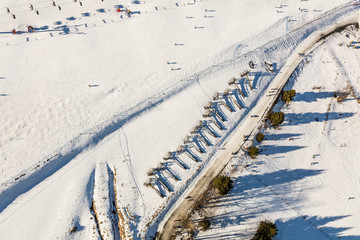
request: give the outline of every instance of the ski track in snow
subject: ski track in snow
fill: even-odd
[[[129,148],[127,135],[123,129],[122,128],[120,132],[119,130],[120,142],[120,147],[122,151],[124,159],[125,159],[126,165],[132,177],[133,181],[136,186],[138,193],[142,201],[143,216],[145,216],[145,203],[141,190],[137,181],[137,179],[131,162],[131,158]],[[121,142],[121,136],[123,136],[125,140],[125,150],[122,143]]]

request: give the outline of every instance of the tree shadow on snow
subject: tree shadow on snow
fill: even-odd
[[[321,174],[323,170],[305,169],[286,170],[288,169],[269,173],[240,176],[233,181],[233,187],[227,195],[218,197],[210,198],[209,202],[204,207],[205,211],[209,210],[212,212],[218,210],[221,212],[226,208],[226,213],[221,213],[210,218],[212,224],[211,229],[222,229],[228,226],[237,225],[244,221],[258,221],[259,215],[265,213],[288,211],[290,208],[283,200],[300,209],[306,200],[302,197],[305,194],[296,194],[288,195],[287,193],[297,191],[292,187],[296,182]],[[249,233],[254,234],[257,229],[246,229],[251,231],[237,232],[225,232],[221,231],[218,233],[211,232],[196,239],[238,239],[244,237],[240,239],[248,239]],[[314,191],[316,187],[309,187],[305,189],[301,189],[301,191]]]
[[[253,90],[254,89],[256,89],[256,87],[258,84],[258,82],[260,78],[261,77],[270,75],[271,74],[264,72],[264,73],[261,71],[257,71],[259,72],[251,72],[249,75],[254,77],[252,85]]]
[[[331,98],[334,97],[335,92],[305,92],[303,93],[296,93],[296,95],[293,100],[294,101],[312,102],[316,102],[319,99]]]
[[[274,172],[259,174],[246,175],[238,177],[237,179],[233,180],[233,187],[227,195],[218,197],[210,198],[209,203],[204,207],[208,208],[217,207],[222,207],[234,205],[237,205],[238,200],[246,198],[254,198],[260,195],[264,196],[265,194],[263,190],[267,187],[272,187],[280,185],[284,185],[282,187],[283,191],[287,192],[286,185],[290,187],[290,184],[303,179],[321,174],[324,170],[304,169],[299,169],[289,170],[285,169]],[[293,200],[297,201],[302,200],[299,198]],[[270,191],[269,194],[274,195]],[[244,216],[240,217],[244,220]],[[263,181],[266,185],[266,186],[262,183]],[[262,182],[259,181],[261,178]]]
[[[293,219],[285,220],[277,220],[275,223],[279,229],[277,239],[296,240],[323,240],[338,238],[349,240],[360,240],[360,236],[342,236],[342,233],[351,228],[347,227],[328,227],[323,225],[325,225],[347,217],[349,216],[344,216],[322,217],[315,216],[309,217],[308,216],[306,221],[303,217],[298,217]]]
[[[284,116],[288,121],[288,123],[284,123],[281,125],[292,125],[307,124],[313,122],[322,122],[332,120],[339,120],[344,118],[348,118],[354,116],[354,113],[350,112],[346,112],[342,113],[338,112],[320,113],[316,112],[310,112],[308,113],[297,114],[295,113],[288,113]]]
[[[303,135],[304,134],[292,133],[283,133],[279,134],[266,134],[264,140],[264,141],[271,140],[283,140],[291,138],[294,138],[295,139]]]
[[[269,145],[264,145],[259,148],[262,150],[259,154],[260,155],[272,155],[285,153],[298,150],[306,147],[304,146],[287,146]]]
[[[204,236],[197,236],[196,239],[203,240],[210,240],[208,239],[215,240],[229,240],[234,239],[232,240],[247,239],[245,238],[249,235],[245,233],[235,232],[231,230],[230,231],[218,233],[208,233]]]

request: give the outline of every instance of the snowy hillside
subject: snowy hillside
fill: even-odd
[[[286,59],[308,35],[356,13],[358,8],[344,0],[290,1],[269,0],[257,1],[218,0],[200,1],[164,1],[66,0],[43,1],[5,0],[0,3],[0,45],[1,49],[0,94],[0,225],[1,239],[91,239],[119,237],[136,239],[147,238],[155,234],[159,223],[187,187],[191,186],[201,170],[206,168],[234,128],[246,117],[249,110],[265,92],[267,86],[285,63]],[[221,93],[216,101],[225,118],[223,129],[216,120],[205,116],[207,112],[204,108],[217,92]],[[208,132],[192,132],[200,119],[208,124]],[[178,159],[162,160],[169,151],[175,152]],[[249,69],[249,86],[240,74]],[[150,177],[155,179],[154,188],[145,186]],[[264,60],[276,67],[274,72],[269,72]],[[229,101],[230,94],[233,108],[229,109],[222,102]],[[149,170],[160,166],[162,170],[148,175]],[[233,95],[239,87],[245,95]],[[238,79],[234,85],[227,84],[234,77]],[[255,63],[254,70],[250,70],[249,61]],[[189,135],[193,138],[184,142],[184,138]],[[28,33],[29,25],[34,30]]]
[[[248,239],[253,236],[260,221],[265,220],[275,221],[279,229],[278,239],[359,239],[360,229],[358,223],[360,206],[359,202],[360,194],[358,186],[360,179],[359,159],[358,122],[360,105],[359,96],[359,65],[360,53],[351,42],[358,42],[360,33],[347,30],[332,37],[306,57],[284,89],[295,89],[297,94],[293,102],[287,105],[279,104],[275,106],[276,110],[280,109],[285,112],[285,122],[278,128],[261,129],[266,138],[262,144],[254,142],[262,151],[256,160],[251,160],[247,155],[242,155],[232,161],[226,171],[234,179],[234,188],[228,196],[212,200],[206,207],[214,224],[209,231],[200,233],[196,239]]]

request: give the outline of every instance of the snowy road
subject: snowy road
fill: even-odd
[[[204,172],[196,185],[186,194],[194,199],[199,199],[206,190],[211,182],[224,168],[233,156],[233,152],[238,152],[245,142],[245,141],[240,142],[239,139],[243,139],[243,135],[251,135],[253,131],[266,114],[271,110],[271,107],[289,78],[298,65],[301,63],[303,54],[308,54],[322,42],[323,38],[334,32],[338,29],[348,25],[359,23],[359,17],[358,14],[348,19],[338,23],[336,22],[324,31],[315,33],[309,36],[288,59],[287,62],[272,82],[268,89],[269,90],[277,88],[276,94],[272,95],[266,95],[262,98],[259,101],[249,114],[261,116],[256,122],[253,118],[248,117],[235,130],[233,135],[229,139],[227,143],[226,148],[222,148],[211,166]],[[175,232],[176,227],[179,223],[175,220],[184,219],[187,214],[194,206],[197,201],[188,201],[187,199],[183,199],[177,206],[171,214],[170,217],[166,219],[158,239],[166,240],[171,238]]]

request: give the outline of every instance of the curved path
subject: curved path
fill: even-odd
[[[194,199],[199,199],[207,189],[211,182],[226,166],[233,156],[233,153],[239,152],[245,141],[239,141],[245,135],[251,135],[261,121],[271,109],[282,89],[293,72],[301,62],[303,57],[301,55],[310,53],[315,46],[319,43],[327,36],[335,32],[340,28],[360,22],[360,14],[354,14],[356,15],[341,22],[336,22],[323,31],[312,34],[306,39],[305,39],[288,59],[283,67],[268,87],[267,91],[276,87],[277,91],[275,95],[264,95],[249,113],[248,116],[253,115],[261,116],[256,122],[254,118],[247,117],[234,131],[234,133],[227,142],[226,149],[222,148],[206,171],[202,175],[197,183],[187,195],[191,196]],[[176,221],[179,219],[184,219],[189,211],[194,207],[196,201],[188,201],[187,199],[183,199],[177,206],[166,221],[157,239],[164,240],[168,240],[173,238],[176,231],[176,226],[180,224]]]

